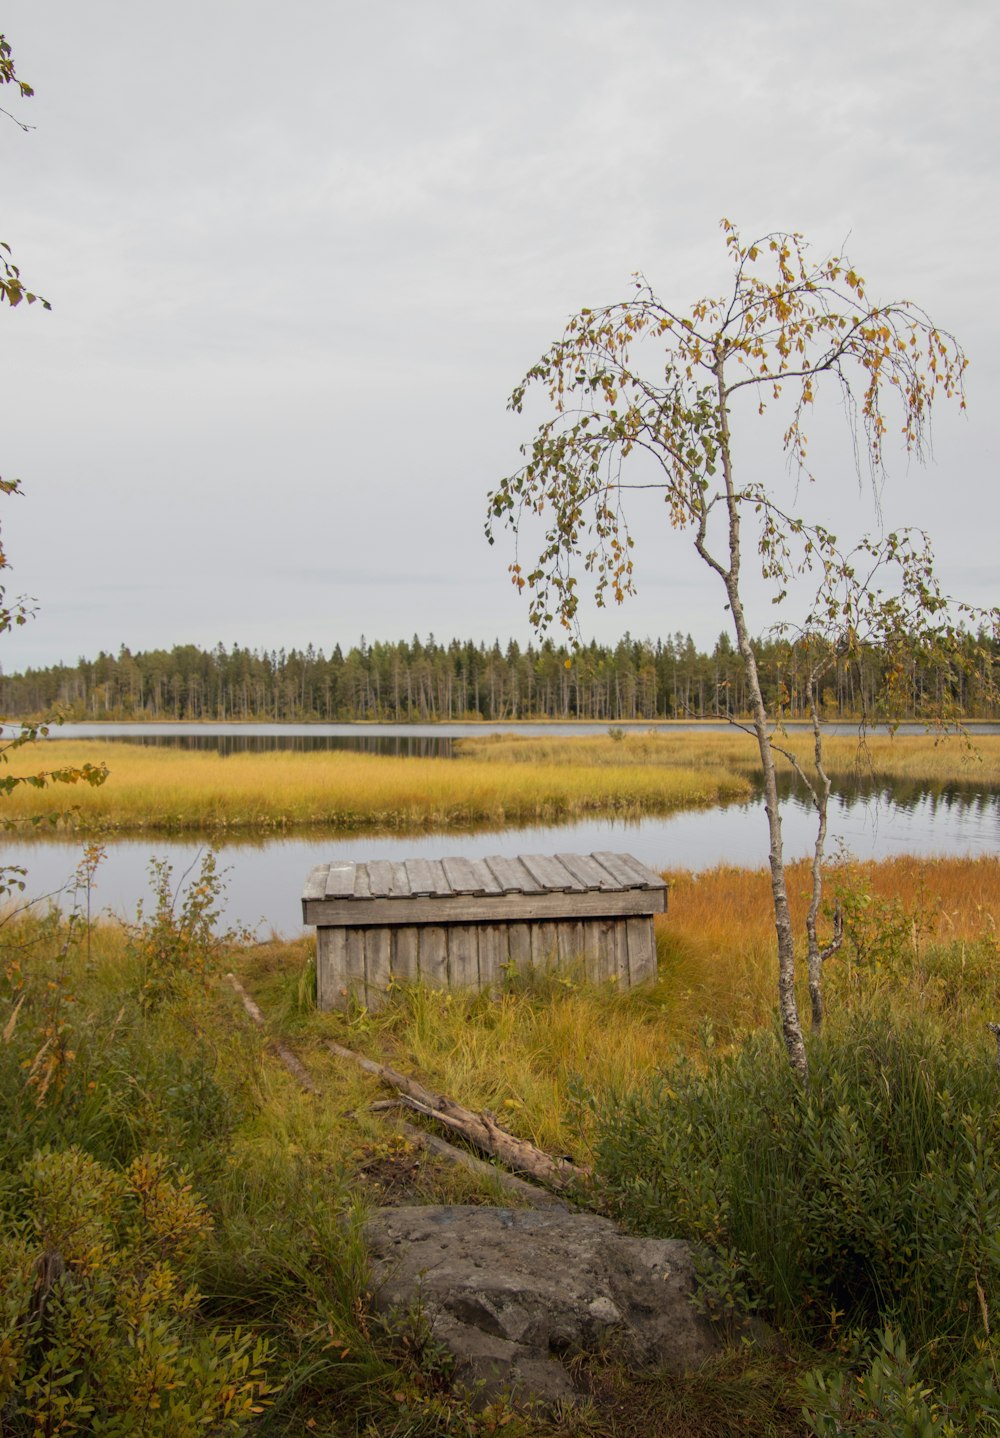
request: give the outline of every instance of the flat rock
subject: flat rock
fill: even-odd
[[[365,1230],[377,1284],[373,1302],[378,1311],[404,1310],[419,1301],[436,1339],[454,1355],[456,1378],[488,1397],[503,1389],[548,1403],[573,1398],[578,1391],[568,1359],[575,1354],[597,1352],[612,1342],[616,1353],[638,1367],[657,1365],[679,1373],[696,1366],[721,1348],[721,1336],[690,1302],[696,1284],[691,1246],[684,1241],[643,1238],[622,1234],[611,1220],[576,1212],[460,1206],[430,1206],[377,1209]]]

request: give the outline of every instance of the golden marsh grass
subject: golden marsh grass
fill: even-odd
[[[95,741],[52,740],[31,756],[48,768],[105,762],[112,775],[100,789],[53,787],[48,805],[36,789],[17,789],[3,801],[3,815],[17,823],[46,808],[75,809],[79,828],[103,830],[263,830],[321,825],[337,829],[406,829],[411,831],[550,821],[589,814],[655,814],[748,798],[759,766],[753,739],[739,732],[622,732],[622,736],[538,737],[503,735],[458,741],[460,759],[402,758],[337,751],[220,755],[203,752]],[[968,745],[955,737],[941,742],[925,736],[874,736],[860,752],[855,738],[831,735],[825,742],[830,774],[933,784],[1000,784],[1000,735],[988,735]],[[809,735],[798,730],[783,741],[806,762],[812,749]]]
[[[748,779],[723,766],[641,765],[625,760],[597,767],[584,758],[575,763],[538,761],[529,765],[470,759],[459,764],[447,759],[387,757],[341,751],[240,754],[230,756],[129,744],[54,740],[32,755],[47,768],[104,762],[111,772],[104,786],[53,787],[49,805],[36,789],[19,788],[4,800],[3,816],[25,822],[41,809],[76,807],[76,825],[90,830],[251,830],[316,825],[342,829],[446,829],[485,823],[500,825],[594,813],[660,813],[746,797],[750,791]]]
[[[710,771],[726,770],[745,775],[760,773],[755,737],[736,729],[649,731],[619,729],[612,735],[538,737],[506,734],[467,738],[457,741],[457,752],[467,760],[489,760],[493,763],[609,766],[653,766]],[[828,735],[824,737],[825,765],[832,776],[906,779],[931,783],[1000,783],[1000,736],[999,732],[968,737],[925,734],[869,735],[862,744],[856,735]],[[807,728],[797,726],[776,740],[809,769],[813,752],[813,739]],[[790,772],[789,761],[779,755],[779,771]]]

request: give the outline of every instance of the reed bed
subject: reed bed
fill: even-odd
[[[933,1007],[942,972],[954,972],[954,990],[965,995],[952,1014],[956,1022],[982,1025],[983,974],[996,956],[1000,906],[1000,859],[992,856],[964,859],[925,859],[905,855],[889,861],[829,865],[826,872],[826,930],[829,935],[831,906],[838,899],[847,916],[847,939],[841,952],[825,966],[833,1003],[854,1003],[880,989],[920,1008]],[[774,1011],[777,961],[769,872],[724,866],[699,873],[676,871],[666,874],[671,883],[669,911],[658,923],[661,992],[669,1010],[675,1040],[691,1052],[703,1044],[730,1044],[769,1022]],[[811,882],[808,863],[802,861],[789,867],[788,884],[796,934],[803,936]],[[1000,1005],[1000,971],[998,967],[995,996]],[[809,1009],[802,993],[803,1014]]]
[[[710,771],[722,769],[745,775],[759,775],[760,766],[755,737],[735,728],[728,730],[662,732],[613,729],[606,735],[536,737],[511,733],[458,740],[456,748],[463,759],[505,764],[588,765],[594,767],[629,765],[674,767]],[[1000,783],[1000,733],[969,735],[908,734],[828,735],[824,737],[825,764],[831,776],[870,779],[907,779],[934,784],[961,783],[992,785]],[[813,758],[813,740],[809,729],[797,725],[775,740],[808,768]],[[778,771],[790,772],[791,764],[779,754]]]
[[[346,752],[241,754],[228,756],[98,741],[52,740],[36,753],[47,768],[106,762],[112,774],[102,787],[53,788],[49,805],[35,788],[18,788],[3,800],[3,817],[26,825],[41,809],[69,810],[68,822],[82,829],[103,831],[182,830],[261,831],[321,825],[334,829],[443,829],[557,820],[589,814],[651,814],[748,799],[760,769],[753,738],[740,732],[648,733],[619,730],[616,735],[553,737],[502,735],[459,741],[459,759],[397,758]],[[825,742],[826,764],[834,778],[877,784],[889,780],[943,787],[954,784],[989,787],[1000,783],[1000,735],[988,735],[968,743],[958,738],[878,735],[861,747],[853,737],[831,736]],[[804,762],[810,760],[811,738],[800,730],[781,741]]]
[[[598,768],[583,758],[575,763],[502,764],[492,761],[384,757],[346,752],[241,754],[230,756],[121,744],[56,740],[34,753],[46,768],[106,762],[111,775],[101,787],[54,787],[49,806],[35,788],[21,787],[4,799],[3,817],[25,823],[45,807],[75,810],[69,821],[81,829],[106,831],[271,829],[322,824],[332,829],[446,829],[485,823],[500,825],[597,813],[661,813],[748,797],[749,781],[725,766],[638,765],[627,760]]]

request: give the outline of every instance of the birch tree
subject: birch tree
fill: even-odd
[[[630,299],[578,312],[513,392],[508,408],[521,414],[530,389],[542,390],[550,411],[522,452],[524,463],[489,494],[488,538],[507,525],[521,541],[536,520],[543,532],[537,560],[523,564],[519,550],[509,568],[514,586],[527,592],[532,625],[577,627],[580,572],[591,581],[599,605],[634,594],[635,539],[630,527],[631,492],[652,489],[662,494],[668,528],[685,538],[722,587],[742,667],[762,773],[778,963],[778,1009],[789,1062],[804,1079],[808,1061],[796,998],[796,945],[790,913],[777,784],[777,755],[785,752],[808,783],[819,818],[807,941],[814,1023],[822,1019],[821,974],[825,953],[817,934],[829,783],[823,769],[817,686],[827,659],[871,641],[895,649],[930,641],[953,662],[961,622],[936,584],[929,542],[920,532],[901,531],[842,546],[829,529],[781,503],[781,485],[738,470],[732,426],[752,413],[781,410],[782,472],[790,466],[809,489],[808,416],[827,391],[843,405],[855,443],[856,469],[880,481],[890,438],[919,459],[927,454],[933,405],[942,398],[964,407],[965,355],[955,338],[909,300],[873,302],[862,275],[843,254],[815,260],[801,234],[775,232],[746,245],[730,220],[721,224],[732,277],[724,295],[700,299],[687,311],[675,310],[639,275]],[[810,689],[816,748],[811,774],[793,757],[766,708],[745,601],[747,553],[781,604],[793,584],[809,586],[799,634],[812,637],[817,661]]]

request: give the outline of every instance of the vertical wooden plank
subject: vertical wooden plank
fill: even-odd
[[[615,970],[615,949],[616,941],[614,920],[605,918],[596,921],[597,936],[594,966],[594,982],[599,983],[607,982]]]
[[[606,975],[604,956],[606,948],[606,922],[599,920],[591,920],[583,923],[583,950],[584,972],[589,983],[600,983]]]
[[[389,897],[392,889],[394,874],[394,866],[390,861],[380,860],[371,860],[364,866],[367,872],[370,897],[375,898]]]
[[[439,897],[452,897],[452,889],[441,860],[426,860],[430,875],[430,894]]]
[[[646,874],[658,884],[663,884],[659,879],[643,866],[638,866],[634,860],[631,865],[627,864],[621,855],[608,851],[595,851],[591,857],[607,870],[620,889],[647,888]]]
[[[391,979],[391,943],[389,927],[382,926],[365,929],[365,950],[367,1005],[372,1010],[379,1008],[387,1001],[389,984]]]
[[[345,861],[336,861],[328,865],[327,874],[327,882],[325,888],[325,897],[333,899],[349,898],[353,896],[355,884],[355,874],[356,866],[353,862]]]
[[[582,889],[590,891],[615,891],[619,887],[607,871],[590,856],[560,853],[555,856],[559,861],[580,883]]]
[[[317,929],[317,1006],[321,1011],[345,1006],[346,1001],[347,971],[347,942],[345,929],[328,927]]]
[[[329,864],[320,864],[312,868],[306,882],[302,897],[304,901],[321,899],[325,898]]]
[[[506,961],[506,953],[502,953],[503,926],[488,923],[476,926],[478,931],[478,986],[481,991],[487,991],[494,994],[500,990],[503,978],[501,964]]]
[[[453,894],[478,895],[488,892],[499,892],[499,886],[486,866],[459,856],[444,858],[441,863]]]
[[[557,926],[557,957],[559,969],[569,978],[583,978],[583,923],[572,920],[561,920]]]
[[[366,1005],[368,1001],[365,989],[365,932],[359,928],[349,928],[345,930],[346,940],[345,985],[349,993],[356,1001]]]
[[[541,921],[532,924],[532,965],[540,972],[547,972],[556,965],[558,957],[558,948],[557,925],[550,921]]]
[[[623,988],[629,986],[628,948],[626,922],[625,918],[616,918],[610,922],[607,949],[607,963],[605,979],[613,979]]]
[[[525,973],[532,963],[531,944],[531,926],[525,923],[512,923],[502,927],[500,931],[501,939],[501,963],[511,963],[519,973]],[[506,937],[506,954],[502,953],[504,936]]]
[[[471,875],[476,883],[476,892],[491,895],[498,895],[505,891],[486,862],[480,859],[469,861]]]
[[[475,989],[479,987],[478,931],[477,925],[449,925],[445,930],[448,954],[448,983],[453,990]]]
[[[635,985],[655,978],[657,972],[655,943],[652,918],[644,916],[626,918],[625,925],[627,932],[627,977],[623,976],[621,982]]]
[[[544,892],[544,887],[537,882],[524,866],[520,859],[501,856],[489,856],[484,861],[497,883],[500,890],[505,893],[518,893],[531,894]]]
[[[390,888],[390,897],[410,897],[410,885],[405,863],[392,862],[392,876]]]
[[[614,855],[619,870],[625,884],[625,875],[629,874],[633,875],[633,883],[625,886],[630,887],[636,886],[646,889],[661,889],[665,887],[665,882],[662,877],[627,853],[621,852]],[[603,862],[604,855],[600,856]]]
[[[406,882],[409,892],[413,896],[428,896],[434,893],[434,878],[429,861],[422,859],[415,859],[404,862]]]
[[[417,982],[419,975],[418,955],[419,951],[418,930],[415,926],[395,926],[391,931],[392,937],[391,962],[393,975],[402,982],[413,983]]]
[[[551,856],[543,855],[520,855],[520,862],[543,892],[580,891],[585,887],[561,862]]]
[[[434,925],[427,925],[419,927],[419,972],[421,981],[432,988],[448,988],[448,953],[445,927]]]

